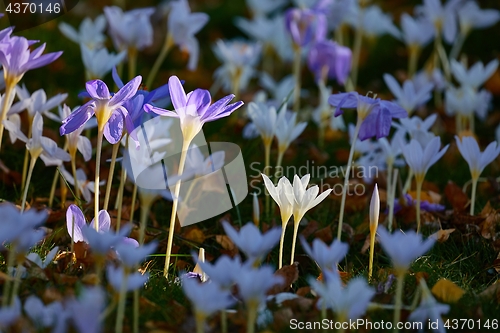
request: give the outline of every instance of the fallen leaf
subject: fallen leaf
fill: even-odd
[[[199,228],[195,226],[186,230],[182,235],[188,240],[201,244],[204,242],[206,237],[205,236],[204,232],[199,229]]]
[[[444,192],[447,199],[450,203],[454,210],[461,212],[463,212],[468,204],[469,200],[468,196],[463,192],[461,188],[451,181],[449,181],[445,188]]]
[[[232,241],[227,235],[216,235],[215,238],[217,243],[219,243],[222,247],[224,251],[220,251],[232,257],[239,253],[238,249]]]
[[[305,228],[301,231],[301,235],[306,239],[315,232],[319,228],[319,224],[317,221],[313,220],[312,220],[308,222]]]
[[[491,285],[481,292],[478,296],[483,297],[492,298],[494,297],[497,302],[500,303],[500,282],[498,281],[497,281]]]
[[[439,230],[435,233],[429,236],[435,238],[437,242],[442,243],[446,241],[449,237],[450,234],[456,230],[455,228],[451,229],[441,229]]]
[[[287,265],[276,271],[274,275],[279,276],[283,278],[283,283],[274,285],[267,293],[269,295],[274,295],[279,293],[288,291],[291,285],[298,280],[299,273],[298,266],[299,265],[296,261],[293,265]]]
[[[318,230],[314,233],[314,237],[315,239],[319,239],[325,243],[325,244],[329,244],[332,242],[333,238],[333,236],[332,231],[330,226],[328,226]]]
[[[434,296],[443,302],[448,303],[455,303],[464,295],[465,291],[454,283],[448,279],[442,278],[434,285],[431,291]]]

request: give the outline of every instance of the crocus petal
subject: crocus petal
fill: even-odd
[[[107,141],[111,143],[111,144],[115,144],[120,141],[122,136],[123,130],[123,117],[121,113],[117,111],[113,112],[109,120],[105,125],[104,130],[104,135]]]
[[[83,136],[79,136],[78,139],[77,148],[83,156],[85,161],[89,161],[91,159],[92,155],[92,146],[90,140],[86,137]]]
[[[98,214],[99,220],[99,226],[98,231],[101,232],[105,232],[109,231],[111,224],[111,219],[107,211],[105,210],[100,210]],[[90,224],[90,227],[95,230],[95,219],[93,219]]]
[[[189,108],[194,107],[196,110],[198,115],[202,117],[205,114],[209,107],[211,102],[211,98],[210,94],[208,90],[200,89],[196,89],[187,95],[187,100],[186,107]]]
[[[74,242],[85,241],[82,233],[81,229],[85,224],[85,220],[84,216],[82,212],[79,207],[73,204],[68,207],[66,214],[67,229],[70,236],[72,236]],[[73,220],[75,228],[73,230]]]
[[[180,81],[177,76],[171,76],[169,79],[168,85],[171,99],[175,110],[185,108],[187,104],[187,98],[184,90]]]
[[[137,92],[142,80],[142,76],[136,76],[136,77],[123,86],[109,101],[109,103],[108,103],[110,107],[120,104],[124,101],[133,97]]]
[[[91,80],[93,81],[88,81],[86,84],[86,89],[90,96],[94,99],[108,99],[110,98],[110,94],[109,90],[107,86],[103,81],[99,80]]]

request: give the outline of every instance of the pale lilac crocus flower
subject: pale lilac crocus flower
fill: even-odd
[[[430,100],[431,96],[431,91],[434,89],[434,84],[428,83],[424,86],[423,86],[416,90],[415,84],[410,80],[406,80],[401,87],[396,80],[392,75],[388,74],[384,74],[383,78],[386,84],[396,99],[396,103],[403,107],[407,112],[409,116],[414,112],[416,108],[426,103]]]
[[[409,144],[403,147],[403,154],[407,163],[415,177],[417,189],[417,202],[416,207],[417,229],[417,234],[420,230],[420,202],[422,185],[428,169],[440,159],[448,149],[449,145],[440,150],[441,144],[440,137],[436,136],[424,146],[419,141],[412,139]]]
[[[498,146],[496,141],[491,142],[482,153],[477,142],[473,137],[464,137],[460,140],[459,136],[455,136],[457,146],[461,154],[468,164],[470,169],[472,180],[472,192],[470,210],[470,215],[474,215],[474,210],[476,193],[477,183],[480,175],[486,166],[496,159],[500,153],[500,146]]]
[[[318,239],[314,239],[311,248],[303,236],[301,236],[300,239],[302,245],[305,251],[317,264],[323,272],[326,271],[337,273],[338,271],[337,266],[339,262],[343,260],[348,251],[349,245],[345,243],[335,240],[329,245]]]
[[[336,79],[338,83],[343,85],[346,83],[351,67],[352,53],[350,48],[339,45],[334,42],[327,40],[316,42],[310,49],[308,55],[308,67],[313,73],[317,82],[321,82],[325,83],[327,79]]]

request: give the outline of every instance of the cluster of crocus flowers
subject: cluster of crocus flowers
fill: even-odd
[[[316,185],[307,188],[310,180],[310,174],[305,175],[300,179],[298,175],[294,175],[293,186],[285,176],[278,181],[278,185],[275,187],[271,180],[266,175],[262,174],[266,188],[271,196],[280,207],[282,223],[282,230],[280,246],[280,255],[279,268],[282,266],[283,245],[286,227],[292,214],[294,218],[294,232],[291,253],[291,264],[294,263],[295,246],[298,233],[298,229],[301,221],[305,214],[324,200],[329,194],[333,190],[329,189],[319,194],[319,187]]]
[[[150,104],[145,105],[145,110],[164,116],[179,118],[183,139],[182,150],[179,163],[178,172],[179,177],[183,174],[188,150],[194,138],[201,130],[204,124],[228,116],[244,104],[240,101],[232,104],[228,104],[234,97],[234,95],[229,95],[213,103],[213,105],[209,90],[198,89],[186,94],[180,80],[175,76],[170,77],[168,85],[174,111],[167,110],[156,107]],[[181,180],[179,179],[176,183],[173,195],[173,203],[168,240],[164,272],[167,277],[173,241],[173,236],[178,204]]]

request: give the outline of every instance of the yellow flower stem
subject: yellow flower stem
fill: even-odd
[[[110,168],[108,177],[104,202],[103,209],[106,210],[108,209],[109,202],[111,189],[113,181],[116,161],[117,156],[120,145],[120,141],[113,145],[111,160]]]
[[[409,190],[410,190],[411,186],[412,179],[414,174],[412,169],[410,167],[409,170],[407,178],[405,182],[405,184],[402,191],[402,195],[406,194]]]
[[[341,240],[342,228],[344,213],[346,197],[349,184],[349,177],[351,170],[355,148],[355,144],[357,140],[361,125],[363,121],[358,114],[358,119],[356,125],[353,137],[347,165],[346,170],[342,195],[340,211],[338,231],[337,238],[339,241]]]
[[[477,186],[478,181],[478,177],[473,177],[472,180],[472,187],[471,198],[470,211],[470,215],[473,216],[474,214],[475,202]]]
[[[21,281],[22,269],[23,267],[22,262],[19,262],[16,268],[16,274],[15,272],[14,282],[12,290],[12,295],[11,295],[9,304],[12,306],[14,305],[15,300],[16,296],[17,296]]]
[[[294,52],[293,73],[295,80],[294,96],[293,107],[293,111],[297,114],[300,110],[300,101],[301,79],[301,58],[302,48],[298,45],[293,44],[293,48]]]
[[[98,217],[99,209],[99,193],[100,171],[101,153],[102,149],[103,137],[103,127],[97,126],[99,127],[97,137],[96,160],[95,176],[94,193],[94,215],[95,227],[96,231],[99,231],[99,215]]]
[[[196,309],[195,310],[195,317],[196,329],[196,333],[204,333],[204,328],[206,315],[200,311]]]
[[[369,266],[368,281],[371,281],[373,272],[374,249],[375,245],[376,229],[377,228],[374,228],[370,227],[370,249]]]
[[[285,221],[282,215],[282,228],[280,240],[279,259],[279,265],[278,269],[280,269],[282,267],[283,257],[283,250],[284,240],[285,236],[286,228],[288,221]]]
[[[1,149],[2,141],[4,129],[3,121],[7,118],[7,114],[11,107],[15,96],[14,89],[16,85],[20,79],[9,79],[4,71],[5,86],[5,90],[2,101],[0,121],[0,151]]]
[[[150,88],[156,76],[161,65],[164,61],[169,51],[173,45],[173,38],[171,33],[170,32],[166,34],[166,36],[165,41],[159,54],[150,72],[146,81],[146,87]]]
[[[128,50],[128,72],[129,80],[131,80],[135,77],[137,61],[137,49],[134,47],[130,47]]]
[[[124,274],[122,282],[119,293],[119,299],[117,311],[117,315],[115,325],[115,333],[122,333],[123,331],[123,325],[125,312],[126,296],[127,291],[128,275],[128,270],[124,268]]]
[[[267,176],[269,176],[270,158],[270,153],[272,140],[264,140],[265,157],[264,174]],[[269,193],[266,192],[265,199],[265,214],[268,218],[269,217],[270,211],[270,197]]]
[[[127,175],[125,168],[122,168],[120,182],[117,198],[115,206],[118,211],[117,214],[117,219],[116,230],[119,231],[121,226],[122,210],[122,205],[124,190],[124,186]],[[132,213],[132,206],[131,208],[131,215]]]
[[[2,307],[8,306],[6,305],[9,304],[9,296],[11,288],[11,279],[5,279],[4,282],[2,297]],[[6,263],[6,267],[12,267],[14,263],[15,257],[15,251],[14,253],[13,247],[11,247],[8,252],[7,260]]]
[[[419,45],[417,44],[413,44],[408,46],[409,55],[408,64],[408,77],[411,78],[414,76],[417,70],[418,60],[420,53],[421,49]]]
[[[255,324],[257,316],[257,310],[258,304],[254,301],[250,300],[247,305],[247,333],[254,333],[255,331]]]
[[[68,189],[64,180],[62,176],[60,176],[59,179],[60,186],[61,200],[60,205],[61,203],[61,209],[65,209],[66,200]]]
[[[389,197],[389,202],[388,200],[389,206],[389,207],[388,228],[388,230],[391,234],[392,230],[393,221],[394,213],[394,209],[395,193],[398,177],[398,168],[394,169],[391,187]]]
[[[240,84],[242,72],[242,69],[239,67],[237,67],[236,70],[233,75],[232,80],[232,86],[233,94],[235,95],[234,99],[237,100],[239,100],[240,92]]]
[[[29,156],[29,152],[27,148],[26,147],[24,157],[22,175],[22,180],[21,189],[24,190],[28,167]],[[33,117],[31,117],[28,112],[28,122],[29,126],[28,130],[28,134],[27,138],[30,139],[32,135],[32,127]]]
[[[295,249],[299,226],[301,221],[303,217],[303,215],[299,216],[296,221],[296,217],[294,214],[294,230],[292,244],[291,254],[291,258],[290,265],[293,265],[294,261],[294,255]]]
[[[134,298],[133,311],[133,333],[139,333],[139,321],[140,311],[139,307],[140,293],[140,289],[136,289],[133,293]]]
[[[221,309],[221,314],[220,318],[221,322],[221,332],[223,333],[227,333],[227,313],[225,309],[223,309],[222,311]]]
[[[137,184],[134,183],[134,185],[132,193],[130,217],[129,218],[129,222],[132,223],[136,205],[137,194],[138,190]]]
[[[417,234],[420,233],[421,227],[421,218],[420,214],[421,210],[420,206],[421,202],[421,193],[423,181],[423,177],[416,177],[416,210],[417,230]]]
[[[70,154],[71,160],[71,165],[74,182],[74,186],[76,198],[77,202],[80,197],[80,191],[77,178],[76,165],[76,158],[75,154]],[[60,173],[56,171],[56,175]]]
[[[282,161],[285,151],[285,149],[282,149],[280,146],[278,149],[278,153],[276,166],[275,177],[276,181],[278,181],[278,178],[282,176],[283,176],[282,167]]]
[[[363,13],[364,9],[360,9],[359,18],[359,23],[356,28],[354,40],[353,53],[352,61],[351,78],[353,89],[356,89],[357,83],[357,79],[359,66],[359,62],[362,44],[363,34],[362,22],[363,20]]]
[[[173,240],[178,203],[178,199],[180,190],[181,181],[180,179],[176,182],[174,190],[172,211],[171,215],[169,231],[164,270],[164,277],[167,278],[168,276],[168,271],[170,263]],[[179,165],[178,171],[178,175],[181,176],[184,170],[185,163],[189,146],[192,140],[193,139],[185,140],[184,138],[183,142],[181,155]]]
[[[56,169],[51,187],[50,193],[49,196],[48,207],[52,207],[53,202],[55,194],[56,187],[57,185],[57,181],[59,176],[59,172],[57,168]]]
[[[31,157],[30,164],[27,177],[24,191],[22,200],[21,209],[21,213],[24,212],[27,196],[28,191],[32,175],[35,164],[39,155],[40,154],[35,154],[35,155]]]
[[[396,276],[397,280],[396,291],[395,302],[394,313],[393,322],[394,332],[399,332],[397,323],[400,322],[400,318],[402,306],[402,296],[404,284],[405,274],[406,272],[402,270],[397,270]]]

